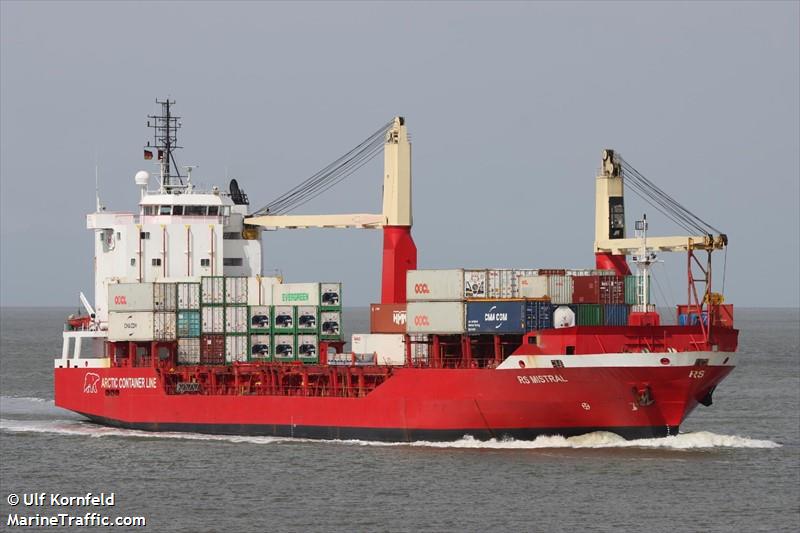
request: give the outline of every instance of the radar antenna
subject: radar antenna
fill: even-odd
[[[149,149],[156,148],[161,171],[161,185],[163,192],[169,193],[172,189],[185,186],[174,156],[174,150],[182,148],[177,143],[177,131],[182,125],[179,121],[180,117],[173,115],[170,107],[175,104],[174,100],[160,100],[156,99],[156,103],[162,106],[161,115],[148,115],[147,125],[153,129],[154,135],[153,145],[148,141],[145,151],[145,159],[151,159],[153,154]]]

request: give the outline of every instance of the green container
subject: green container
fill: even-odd
[[[576,304],[576,324],[579,326],[596,326],[603,325],[603,306],[599,304]]]
[[[273,355],[273,360],[280,362],[289,362],[297,360],[296,339],[295,335],[275,334],[273,337],[273,345],[271,350]]]
[[[322,282],[320,285],[320,292],[319,305],[322,310],[342,310],[342,283],[338,282]]]
[[[342,315],[344,314],[339,310],[328,310],[326,311],[321,311],[319,323],[320,327],[320,338],[323,340],[333,340],[335,341],[342,340],[343,332]]]
[[[272,329],[274,334],[287,334],[294,335],[296,332],[297,319],[296,312],[296,306],[277,305],[272,307]]]
[[[200,311],[181,310],[177,312],[177,338],[199,338],[201,333],[201,324]]]
[[[295,346],[298,360],[305,363],[319,363],[319,336],[315,334],[300,334],[295,337],[296,341]]]
[[[641,282],[640,276],[630,275],[625,277],[625,303],[629,305],[633,305],[637,304],[637,297]],[[650,279],[648,279],[648,301],[651,301],[651,286]]]
[[[273,340],[270,334],[256,333],[248,335],[248,360],[255,362],[264,362],[273,360]]]

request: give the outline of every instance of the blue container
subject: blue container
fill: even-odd
[[[529,301],[525,303],[526,307],[526,330],[529,331],[548,329],[552,328],[553,305],[549,302],[543,301]]]
[[[182,338],[195,338],[200,337],[201,325],[200,311],[178,311],[177,316],[177,337]]]
[[[682,326],[695,325],[699,325],[700,321],[697,313],[690,313],[688,314],[683,314],[679,315],[679,325]],[[706,310],[702,312],[703,324],[708,326],[708,315]]]
[[[519,301],[475,301],[466,303],[466,328],[468,333],[503,334],[520,334],[525,332],[525,302]]]
[[[604,307],[604,324],[608,326],[625,326],[628,324],[629,306],[626,304],[606,304]]]

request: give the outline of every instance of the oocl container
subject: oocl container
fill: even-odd
[[[153,283],[112,283],[108,285],[108,308],[110,312],[151,311],[155,310],[154,292]]]
[[[407,307],[407,332],[412,333],[459,334],[465,333],[464,302],[459,301],[455,302],[408,302]]]
[[[270,333],[272,319],[271,306],[265,305],[261,305],[259,306],[249,306],[249,328],[251,332],[258,333]]]
[[[319,305],[324,308],[333,309],[340,309],[342,305],[342,284],[339,282],[325,282],[320,284],[320,290]]]
[[[463,270],[464,280],[464,290],[463,297],[469,299],[473,298],[478,299],[487,298],[487,290],[488,282],[486,270]]]
[[[200,338],[179,338],[177,344],[177,360],[178,364],[200,364]]]
[[[464,269],[451,269],[449,270],[409,270],[407,274],[407,298],[409,302],[414,301],[462,301],[464,296]]]
[[[246,306],[229,306],[231,305],[225,307],[225,332],[228,333],[239,333],[237,334],[247,333],[248,329],[248,311]]]
[[[337,340],[341,339],[342,333],[342,315],[341,311],[322,311],[320,314],[320,335],[323,340]]]
[[[565,275],[548,275],[548,293],[553,304],[567,304],[572,303],[573,287],[573,278]]]
[[[370,329],[371,333],[405,333],[407,320],[406,304],[372,304],[370,308]]]
[[[519,298],[543,298],[548,297],[548,276],[544,275],[537,275],[535,276],[527,276],[519,278]]]
[[[225,336],[220,334],[203,334],[200,339],[200,360],[201,364],[223,364],[225,361]]]
[[[307,334],[299,334],[297,337],[297,356],[298,360],[310,363],[319,361],[319,339],[317,335]]]
[[[157,311],[176,311],[177,307],[177,283],[153,283],[154,301],[154,309]]]
[[[201,309],[201,333],[205,334],[208,333],[212,334],[216,333],[221,334],[225,332],[225,308],[220,306],[203,306]]]
[[[152,341],[154,338],[154,312],[109,312],[108,333],[108,339],[113,342],[124,341]]]
[[[225,335],[225,360],[227,363],[240,362],[245,362],[248,358],[248,339],[246,335]]]
[[[178,309],[189,310],[195,310],[199,309],[200,303],[200,283],[178,283],[177,288],[178,300],[177,305]]]
[[[547,301],[528,301],[525,303],[526,309],[526,330],[531,331],[549,329],[553,327],[552,319],[553,315],[553,307],[551,303]]]
[[[309,333],[318,331],[319,324],[318,307],[314,306],[298,306],[296,313],[297,332],[300,333],[302,332]]]
[[[201,333],[201,325],[200,312],[191,310],[182,310],[177,312],[177,336],[180,338],[186,338],[199,337]]]
[[[220,305],[224,304],[225,288],[225,278],[222,276],[206,276],[201,278],[201,304],[206,305]]]
[[[521,301],[471,301],[466,303],[466,333],[508,334],[524,333],[526,329],[525,308],[525,303]]]
[[[277,305],[273,307],[273,331],[276,333],[295,333],[295,307],[286,305]]]
[[[288,361],[295,360],[295,342],[296,338],[292,335],[274,335],[273,340],[273,359],[279,361]]]
[[[171,341],[176,339],[176,313],[174,312],[155,312],[153,319],[153,339],[161,341]]]
[[[246,305],[248,301],[248,277],[231,276],[229,277],[225,277],[225,303],[229,305]]]
[[[249,337],[249,359],[257,361],[269,361],[272,357],[272,340],[270,335],[266,334],[251,334]]]
[[[600,302],[600,277],[595,275],[588,275],[573,276],[572,280],[573,286],[573,290],[572,303],[581,304],[595,304]]]
[[[397,366],[403,366],[406,362],[406,353],[405,334],[354,334],[351,338],[351,348],[354,354],[375,354],[377,358],[377,364]]]
[[[311,305],[315,306],[319,305],[320,283],[292,283],[290,284],[280,284],[273,286],[273,305]]]

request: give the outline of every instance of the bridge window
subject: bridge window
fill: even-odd
[[[241,258],[223,258],[223,265],[226,266],[242,266],[243,264],[243,259]]]
[[[206,206],[194,206],[188,205],[190,206],[185,206],[184,215],[189,216],[206,216]]]
[[[168,215],[172,214],[172,206],[160,206],[159,214],[162,215]]]
[[[209,206],[208,209],[208,216],[217,216],[219,211],[219,206]]]
[[[149,206],[143,206],[142,210],[142,214],[145,215],[156,215],[157,213],[157,206],[151,206],[147,205]]]
[[[184,210],[184,206],[180,205],[175,205],[177,206],[173,206],[173,215],[183,215]]]

